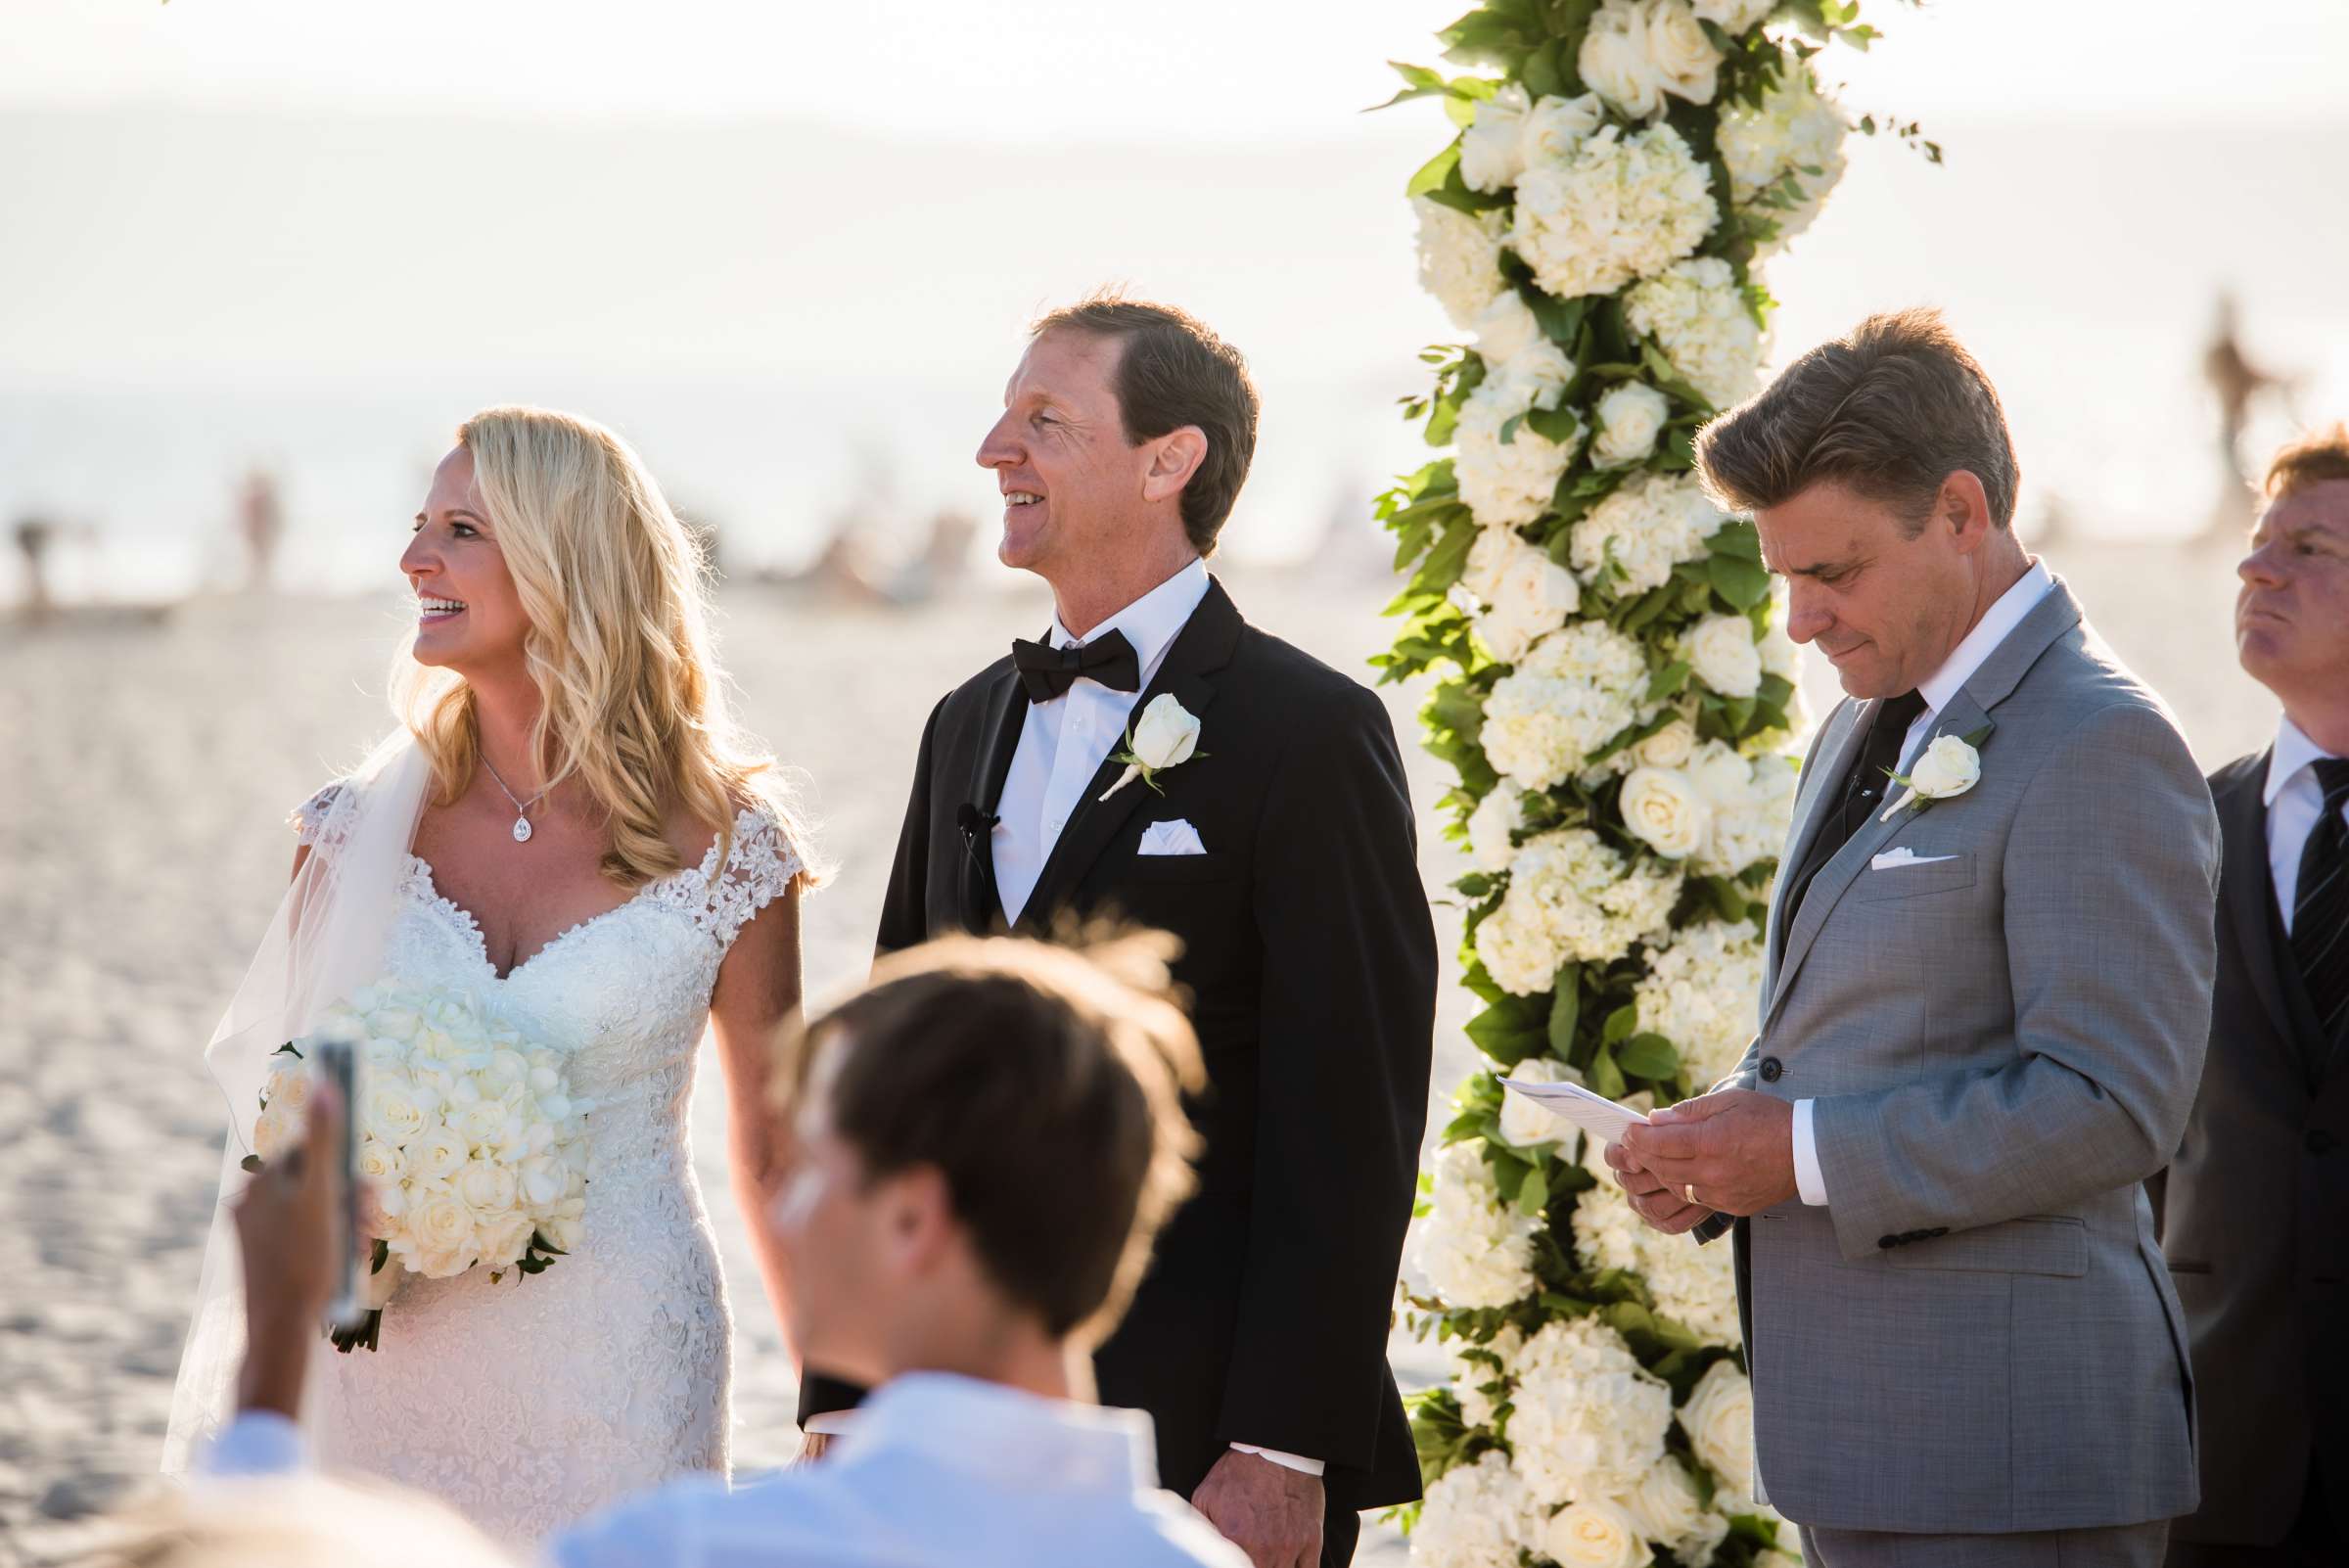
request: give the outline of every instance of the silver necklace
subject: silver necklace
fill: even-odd
[[[526,805],[511,790],[485,756],[482,754],[481,761],[500,789],[514,806],[518,814],[511,830],[513,839],[518,843],[528,843],[533,835],[532,827],[527,815],[528,810],[544,799],[547,792],[544,788]]]

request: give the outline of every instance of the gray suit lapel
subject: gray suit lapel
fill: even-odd
[[[1926,741],[1945,735],[1966,735],[1996,727],[1989,711],[2005,699],[2048,649],[2081,623],[2081,609],[2060,578],[1997,648],[1937,716]],[[1918,814],[1912,806],[1886,822],[1882,807],[1815,876],[1787,932],[1783,957],[1769,979],[1764,1024],[1766,1032],[1783,1004],[1795,975],[1840,898],[1850,889],[1870,859],[1888,846]],[[1865,734],[1865,725],[1856,720],[1838,753],[1841,762],[1831,777],[1839,780],[1850,765],[1853,737]],[[1985,768],[1996,766],[1990,735],[1981,740]],[[1803,843],[1806,847],[1819,828],[1817,821],[1806,821]],[[1865,710],[1871,717],[1876,708],[1871,702]],[[1810,816],[1819,815],[1815,799]],[[1782,909],[1773,921],[1783,921]],[[1800,864],[1799,855],[1786,863]]]
[[[1793,829],[1774,883],[1767,924],[1765,996],[1772,994],[1785,943],[1786,900],[1794,869],[1802,865],[1824,823],[1821,799],[1840,800],[1836,788],[1847,774],[1877,704],[1875,700],[1842,702],[1833,714],[1798,794],[1793,812]]]

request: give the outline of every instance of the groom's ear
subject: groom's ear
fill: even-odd
[[[1149,463],[1144,476],[1144,497],[1152,502],[1176,497],[1205,461],[1208,451],[1208,438],[1199,427],[1186,424],[1147,442],[1151,450]]]
[[[1999,530],[1991,510],[1986,490],[1979,477],[1969,470],[1958,469],[1946,476],[1934,503],[1934,524],[1949,529],[1962,554],[1976,551]]]

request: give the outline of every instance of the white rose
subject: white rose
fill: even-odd
[[[1658,768],[1679,768],[1688,761],[1696,742],[1695,726],[1686,717],[1678,717],[1631,749],[1639,763]]]
[[[568,1173],[560,1161],[545,1155],[537,1155],[525,1160],[521,1165],[519,1176],[524,1191],[531,1205],[541,1207],[553,1204],[562,1198],[568,1186]]]
[[[1507,287],[1498,269],[1498,253],[1508,220],[1504,209],[1470,215],[1420,196],[1411,201],[1417,220],[1416,239],[1420,285],[1436,298],[1454,326],[1463,330],[1471,328],[1482,309]]]
[[[1980,776],[1980,763],[1977,752],[1962,739],[1954,735],[1942,735],[1935,738],[1909,770],[1909,787],[1927,800],[1943,800],[1964,794],[1975,786]]]
[[[1502,576],[1526,543],[1512,526],[1492,526],[1481,529],[1471,546],[1458,583],[1476,602],[1478,607],[1490,606],[1498,600]]]
[[[1599,399],[1595,412],[1597,432],[1590,444],[1590,457],[1595,467],[1604,468],[1624,467],[1642,462],[1652,453],[1669,411],[1669,401],[1663,393],[1641,382],[1627,382],[1613,388]]]
[[[1677,1414],[1696,1455],[1714,1471],[1723,1488],[1734,1499],[1750,1501],[1753,1483],[1753,1407],[1750,1383],[1731,1361],[1725,1359],[1709,1367]]]
[[[1490,370],[1497,371],[1528,349],[1546,341],[1535,314],[1516,291],[1510,290],[1497,296],[1479,315],[1475,325],[1478,351]]]
[[[1698,19],[1713,23],[1731,34],[1741,33],[1765,21],[1780,0],[1694,0],[1693,11]]]
[[[536,1224],[529,1215],[508,1215],[501,1219],[483,1223],[478,1242],[480,1260],[494,1269],[502,1269],[525,1256],[536,1231]]]
[[[1528,165],[1543,160],[1556,161],[1569,157],[1585,138],[1595,132],[1605,119],[1605,110],[1597,94],[1587,93],[1575,98],[1543,97],[1523,121],[1521,161]]]
[[[1478,805],[1468,819],[1467,832],[1471,857],[1479,869],[1491,872],[1505,870],[1514,854],[1513,833],[1522,823],[1524,790],[1512,780],[1502,779]]]
[[[413,1041],[421,1026],[421,1020],[414,1010],[405,1006],[394,1005],[376,1008],[366,1016],[369,1035],[404,1043]]]
[[[1463,183],[1479,193],[1495,193],[1514,183],[1524,168],[1523,132],[1531,102],[1523,87],[1512,84],[1499,88],[1493,98],[1476,104],[1472,122],[1462,135],[1459,167]]]
[[[1584,82],[1632,118],[1646,118],[1661,110],[1664,85],[1649,57],[1644,34],[1644,15],[1634,0],[1610,0],[1592,21],[1578,56],[1578,70]]]
[[[362,1095],[361,1125],[365,1133],[396,1146],[404,1146],[422,1131],[432,1118],[425,1096],[420,1095],[414,1085],[392,1078],[372,1078]]]
[[[464,1136],[443,1123],[436,1121],[423,1128],[404,1146],[410,1170],[418,1178],[444,1182],[465,1166],[470,1156],[470,1146]]]
[[[1697,677],[1716,693],[1727,698],[1749,698],[1758,692],[1763,672],[1761,659],[1751,622],[1741,615],[1719,615],[1706,618],[1686,636],[1686,654]]]
[[[1713,808],[1684,773],[1676,770],[1644,766],[1635,769],[1626,780],[1620,796],[1620,807],[1627,828],[1666,858],[1681,859],[1695,853],[1705,843]]]
[[[1651,1548],[1631,1517],[1615,1503],[1590,1498],[1568,1504],[1548,1521],[1543,1539],[1543,1550],[1562,1568],[1642,1568],[1654,1560]]]
[[[453,1193],[438,1193],[413,1206],[406,1217],[404,1228],[418,1250],[445,1268],[446,1262],[472,1253],[476,1227],[475,1217]],[[418,1270],[434,1277],[446,1277],[431,1268]]]
[[[1502,575],[1491,612],[1475,622],[1477,633],[1499,662],[1516,665],[1540,638],[1561,627],[1580,605],[1580,588],[1573,575],[1550,560],[1544,551],[1528,546],[1521,548]]]
[[[1644,41],[1651,69],[1662,90],[1695,104],[1710,104],[1715,95],[1722,55],[1708,37],[1686,0],[1644,0]]]
[[[1709,1561],[1727,1532],[1727,1521],[1700,1504],[1694,1483],[1678,1458],[1668,1455],[1653,1464],[1634,1490],[1613,1499],[1622,1508],[1644,1538],[1665,1544],[1682,1563],[1699,1564]]]
[[[358,1173],[363,1179],[381,1186],[392,1186],[405,1179],[409,1174],[406,1156],[400,1148],[371,1137],[361,1139],[357,1160]]]
[[[1504,1088],[1498,1122],[1501,1139],[1515,1148],[1530,1149],[1552,1144],[1574,1132],[1573,1125],[1525,1095]],[[1504,1075],[1517,1080],[1536,1084],[1582,1083],[1582,1075],[1570,1066],[1549,1057],[1529,1057]]]
[[[510,1167],[475,1159],[455,1174],[452,1183],[456,1196],[478,1215],[499,1215],[514,1208],[521,1193],[516,1172]]]
[[[458,1109],[451,1125],[471,1148],[494,1147],[506,1141],[512,1113],[500,1100],[478,1099]]]
[[[253,1152],[265,1164],[272,1164],[302,1141],[303,1121],[273,1100],[258,1114],[253,1135]]]
[[[1133,731],[1130,748],[1146,766],[1156,769],[1173,767],[1188,760],[1196,750],[1201,726],[1198,717],[1186,711],[1172,693],[1162,693],[1147,706]]]

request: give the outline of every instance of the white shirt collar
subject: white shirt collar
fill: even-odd
[[[1174,575],[1087,632],[1083,642],[1093,642],[1114,629],[1123,633],[1134,650],[1141,669],[1149,671],[1187,623],[1208,591],[1212,580],[1204,561],[1195,557]],[[1063,624],[1056,612],[1051,628],[1051,647],[1064,648],[1079,641]]]
[[[2272,808],[2278,797],[2301,771],[2320,760],[2332,756],[2304,733],[2288,715],[2280,716],[2277,736],[2263,788],[2263,804]]]
[[[1931,714],[1939,714],[2048,592],[2053,588],[2053,580],[2044,562],[2036,561],[1988,610],[1938,669],[1916,688]]]
[[[843,1440],[843,1462],[854,1463],[892,1453],[916,1453],[954,1471],[984,1477],[1020,1490],[1126,1494],[1157,1487],[1153,1430],[1146,1413],[1043,1398],[998,1384],[948,1373],[915,1372],[894,1378],[867,1400],[853,1429]]]

